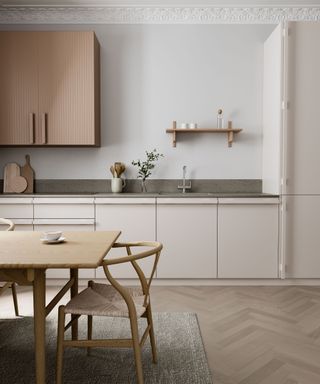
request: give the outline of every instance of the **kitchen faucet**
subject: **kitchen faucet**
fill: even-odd
[[[183,167],[183,176],[182,185],[178,185],[177,189],[182,189],[182,193],[185,193],[187,189],[191,189],[191,180],[189,184],[190,185],[186,185],[186,168],[187,168],[185,164]]]

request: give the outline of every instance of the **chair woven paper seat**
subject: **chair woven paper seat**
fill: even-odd
[[[73,297],[66,306],[62,305],[59,308],[57,347],[56,384],[62,384],[63,362],[63,352],[66,347],[78,347],[86,348],[89,356],[92,347],[133,348],[136,370],[136,384],[144,384],[141,349],[149,336],[150,341],[153,363],[157,362],[156,344],[153,325],[150,295],[150,288],[156,269],[162,248],[162,244],[158,242],[148,241],[135,242],[117,243],[113,244],[113,248],[126,250],[127,255],[120,257],[103,260],[102,265],[109,284],[96,283],[92,280],[88,282],[88,288]],[[131,338],[104,339],[93,339],[93,316],[120,317],[128,318],[130,322]],[[127,264],[134,268],[140,283],[139,288],[130,288],[121,284],[111,273],[109,266]],[[87,315],[87,339],[77,339],[77,329],[73,330],[71,341],[64,338],[65,331],[82,315]],[[144,269],[145,264],[139,261],[153,258],[152,268],[147,279]],[[145,318],[146,327],[141,337],[139,333],[138,320],[141,316]],[[71,320],[65,326],[65,314],[71,314]],[[129,383],[133,382],[130,378]]]
[[[68,303],[65,308],[65,313],[114,317],[129,317],[128,307],[119,292],[111,285],[93,283],[91,287],[85,289]],[[139,317],[145,312],[146,308],[144,305],[145,296],[143,294],[141,289],[137,288],[127,288],[132,297],[136,308],[137,314]]]

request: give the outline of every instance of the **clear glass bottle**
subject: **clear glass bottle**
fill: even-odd
[[[217,128],[220,129],[224,128],[224,124],[223,113],[222,109],[220,109],[218,110],[217,121]]]

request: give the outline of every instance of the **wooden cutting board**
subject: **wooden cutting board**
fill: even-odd
[[[11,182],[11,186],[14,193],[21,193],[25,191],[27,187],[28,186],[27,181],[24,177],[18,176],[14,178],[13,178]]]
[[[5,166],[4,171],[4,193],[22,193],[27,188],[28,184],[26,179],[20,175],[20,168],[18,164],[14,163],[9,163]]]
[[[25,156],[26,162],[26,164],[25,165],[21,167],[21,176],[23,176],[27,181],[27,185],[28,183],[26,190],[24,190],[24,193],[33,193],[34,191],[34,171],[30,164],[30,156],[28,155]]]

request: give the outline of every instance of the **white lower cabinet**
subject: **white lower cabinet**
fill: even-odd
[[[320,196],[287,196],[285,199],[286,210],[285,231],[286,231],[285,256],[286,271],[285,276],[289,278],[320,278],[320,258],[319,254],[320,246]]]
[[[157,240],[163,243],[164,248],[161,254],[158,266],[157,273],[158,278],[217,278],[217,199],[213,198],[157,198]]]
[[[0,217],[9,219],[13,221],[15,225],[15,230],[22,231],[33,231],[33,204],[32,206],[33,199],[30,197],[10,197],[8,198],[0,198]],[[6,229],[6,226],[0,226],[0,230]]]
[[[218,278],[279,278],[278,242],[279,210],[279,202],[277,198],[265,198],[254,199],[246,198],[228,199],[219,199],[218,212]]]
[[[72,197],[66,198],[62,197],[52,198],[34,198],[34,218],[39,219],[58,219],[62,218],[79,219],[94,219],[94,199],[87,197],[82,198]]]
[[[154,241],[156,237],[156,231],[155,227],[156,217],[156,211],[155,198],[96,198],[96,231],[111,230],[120,230],[121,234],[118,240],[119,242],[134,241]],[[114,276],[120,278],[137,278],[137,275],[131,264],[126,263],[112,267],[111,270]],[[112,249],[107,256],[109,258],[126,256],[126,249]],[[153,259],[143,260],[139,263],[146,272],[151,273]],[[96,276],[98,278],[106,277],[102,267],[97,269]]]
[[[279,202],[277,198],[200,198],[194,197],[172,198],[167,197],[152,198],[110,197],[112,198],[42,197],[5,197],[0,200],[0,216],[12,219],[16,225],[16,230],[32,230],[41,232],[53,230],[90,232],[96,230],[121,230],[119,242],[152,241],[156,240],[163,243],[163,248],[155,277],[165,279],[260,278],[279,278],[278,241]],[[286,249],[287,277],[305,278],[320,277],[320,260],[316,251],[320,248],[320,237],[317,232],[320,225],[320,196],[287,197],[288,207],[286,226]],[[128,264],[112,267],[114,276],[120,278],[137,278],[136,271]],[[103,268],[89,269],[79,270],[79,277],[88,279],[105,277]],[[67,278],[70,272],[65,269],[47,270],[47,278]],[[125,256],[125,250],[114,249],[108,253],[107,258]],[[147,272],[151,272],[153,260],[142,260],[141,265]]]
[[[40,197],[38,198],[34,198],[34,231],[40,231],[38,232],[60,230],[64,232],[76,231],[91,232],[95,230],[94,202],[94,198],[80,198],[74,197],[66,198],[62,197],[44,198]],[[49,278],[69,278],[69,269],[48,269],[46,275]],[[95,269],[79,269],[79,278],[95,278]]]

